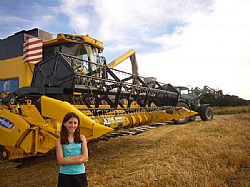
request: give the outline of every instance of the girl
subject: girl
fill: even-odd
[[[84,163],[88,162],[88,152],[86,138],[82,135],[80,135],[80,126],[79,128],[80,122],[79,117],[74,113],[69,113],[64,116],[61,130],[60,137],[57,142],[56,149],[57,160],[60,167],[58,182],[58,187],[83,187],[87,186],[87,177],[85,171],[85,167]]]

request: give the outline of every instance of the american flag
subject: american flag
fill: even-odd
[[[23,59],[24,63],[31,63],[35,64],[42,60],[42,43],[43,43],[41,39],[31,36],[25,35],[25,41],[23,45]]]

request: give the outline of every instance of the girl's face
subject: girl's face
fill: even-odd
[[[66,128],[68,132],[69,133],[73,134],[77,128],[78,126],[78,119],[73,117],[71,118],[66,122],[65,121],[64,125]]]

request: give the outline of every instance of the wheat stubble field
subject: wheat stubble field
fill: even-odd
[[[175,125],[171,124],[159,127],[134,136],[129,135],[95,143],[89,143],[89,155],[90,159],[87,165],[87,170],[90,187],[141,186],[155,187],[168,186],[203,186],[207,187],[226,186],[250,186],[250,113],[246,113],[225,115],[216,115],[213,121],[203,122],[198,119],[194,122],[183,125]],[[20,163],[4,160],[0,161],[0,186],[5,186],[9,187],[16,186],[41,186],[45,187],[56,186],[58,166],[53,152],[45,156],[37,159],[25,167],[20,169],[15,167]]]

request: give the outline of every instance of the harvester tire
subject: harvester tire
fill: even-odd
[[[190,117],[186,117],[188,118],[184,118],[177,120],[174,121],[175,124],[185,124],[190,121]],[[179,107],[185,107],[185,108],[190,110],[190,108],[188,104],[184,102],[178,102],[176,106]]]
[[[200,116],[203,121],[211,121],[213,118],[214,113],[213,112],[212,107],[205,105],[203,107],[202,105],[199,111]]]

